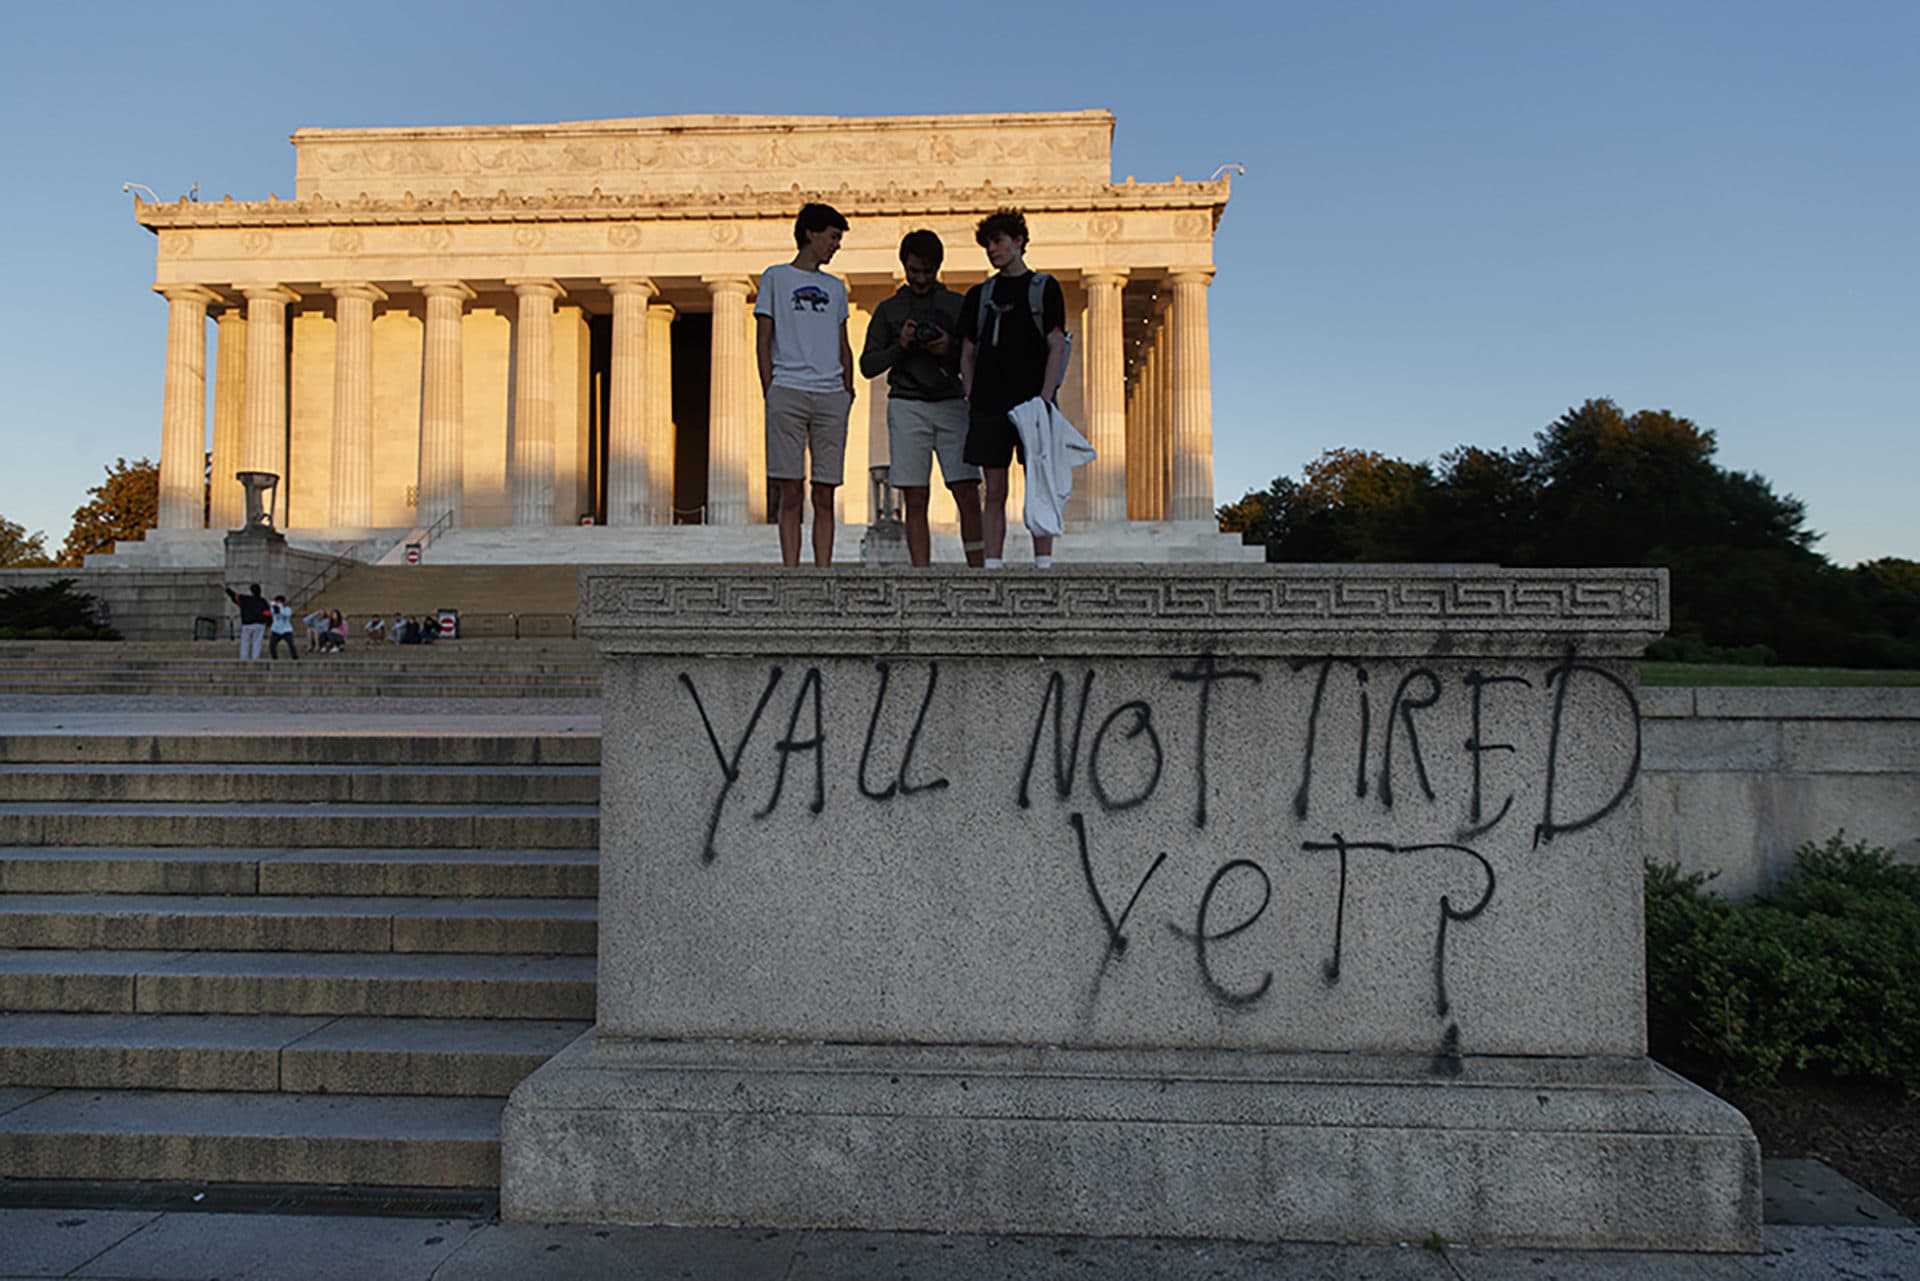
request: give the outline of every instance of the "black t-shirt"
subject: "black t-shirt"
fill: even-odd
[[[1048,350],[1045,334],[1065,328],[1064,295],[1056,279],[1049,277],[1044,285],[1042,307],[1046,333],[1036,328],[1028,299],[1031,272],[1015,277],[997,275],[968,291],[963,302],[959,327],[962,338],[978,342],[970,404],[975,409],[1002,413],[1038,395],[1045,378]],[[991,287],[993,314],[988,314],[984,336],[978,328],[983,288]]]
[[[265,598],[254,594],[241,595],[228,588],[227,593],[232,601],[238,606],[242,625],[265,624],[270,620],[271,607]]]

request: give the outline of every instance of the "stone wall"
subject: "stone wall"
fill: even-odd
[[[202,616],[216,619],[220,637],[227,636],[227,619],[238,615],[222,589],[229,581],[244,589],[245,574],[230,576],[224,568],[165,568],[137,562],[125,568],[114,568],[109,556],[92,556],[84,568],[0,569],[0,588],[39,586],[61,579],[73,579],[75,590],[103,601],[107,621],[127,642],[194,640],[194,621]],[[290,548],[285,552],[286,582],[261,581],[265,594],[297,593],[335,562],[332,556]]]
[[[1643,690],[1646,753],[1641,802],[1647,859],[1716,874],[1713,888],[1737,900],[1768,891],[1791,869],[1793,851],[1806,842],[1823,842],[1837,831],[1890,849],[1907,861],[1920,863],[1920,688],[1728,688],[1700,687]]]
[[[104,604],[104,621],[129,641],[176,641],[193,639],[196,617],[222,618],[230,607],[221,589],[221,571],[202,569],[111,569],[89,567],[58,569],[0,569],[0,589],[44,585],[60,579],[74,580],[74,590],[97,598]]]

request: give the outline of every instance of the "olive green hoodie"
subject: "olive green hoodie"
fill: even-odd
[[[873,379],[888,371],[890,396],[927,401],[956,399],[964,394],[959,376],[961,341],[958,324],[963,298],[938,282],[924,296],[903,285],[874,309],[859,365],[862,375]],[[922,332],[931,324],[949,335],[948,352],[936,357],[918,344],[904,348],[900,343],[900,333],[910,318]]]

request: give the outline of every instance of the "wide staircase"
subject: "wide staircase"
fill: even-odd
[[[0,642],[0,695],[103,695],[238,698],[530,698],[597,699],[601,692],[601,663],[590,641],[560,637],[545,639],[470,638],[421,646],[366,643],[357,636],[341,654],[303,652],[298,660],[269,661],[241,662],[232,641],[146,643],[53,641],[45,642]]]
[[[592,736],[308,735],[294,736],[0,736],[0,1180],[156,1181],[492,1190],[498,1186],[500,1116],[511,1087],[588,1027],[594,1014],[599,740]]]

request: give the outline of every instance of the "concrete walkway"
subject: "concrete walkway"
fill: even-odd
[[[256,1214],[0,1209],[0,1278],[141,1278],[153,1281],[352,1279],[356,1281],[533,1281],[537,1278],[706,1281],[1044,1281],[1083,1277],[1120,1281],[1203,1278],[1225,1281],[1463,1281],[1548,1280],[1798,1281],[1838,1277],[1908,1281],[1920,1276],[1920,1228],[1771,1227],[1763,1255],[1731,1256],[1395,1246],[1348,1246],[846,1232],[524,1225],[479,1221]]]

